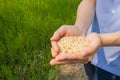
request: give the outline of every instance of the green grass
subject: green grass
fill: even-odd
[[[76,17],[76,13],[77,7],[80,2],[80,0],[0,0],[0,80],[48,80],[48,77],[51,77],[55,75],[57,71],[53,69],[55,68],[51,66],[50,66],[49,62],[52,57],[51,58],[50,45],[50,40],[49,40],[55,30],[63,24],[74,24],[75,19]],[[52,73],[52,76],[49,76],[49,73]]]

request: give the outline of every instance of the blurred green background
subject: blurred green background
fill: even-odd
[[[52,57],[51,58],[50,45],[50,38],[55,30],[64,24],[74,24],[76,16],[76,11],[79,4],[81,0],[0,0],[0,80],[49,80],[49,77],[54,77],[56,74],[54,67],[50,66],[49,62]],[[49,73],[53,75],[49,76]]]

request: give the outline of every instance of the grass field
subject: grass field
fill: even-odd
[[[77,7],[80,2],[80,0],[0,0],[0,80],[48,80],[48,76],[50,77],[54,76],[56,72],[54,68],[55,67],[49,66],[49,62],[52,57],[51,58],[50,45],[50,40],[49,40],[55,30],[63,24],[74,24],[75,19],[76,17],[76,13]],[[53,73],[51,74],[53,75],[49,76],[49,73]]]

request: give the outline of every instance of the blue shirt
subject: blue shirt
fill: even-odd
[[[94,18],[92,29],[92,32],[103,33],[107,33],[116,32],[120,31],[120,0],[96,0],[97,4],[96,2],[96,14]],[[107,71],[117,75],[120,76],[120,47],[110,46],[112,47],[102,47],[97,53],[94,57],[93,61],[91,62],[95,65]]]

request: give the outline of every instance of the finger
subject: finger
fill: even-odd
[[[50,40],[53,41],[58,41],[60,38],[60,33],[57,31],[55,32],[54,33]]]
[[[87,61],[92,61],[93,60],[93,56],[89,56],[89,60]]]
[[[58,54],[56,51],[55,52],[53,48],[51,48],[51,52],[53,57],[56,57]]]
[[[56,41],[52,41],[51,44],[53,49],[57,52],[61,51],[60,50],[58,45]]]
[[[57,31],[55,31],[51,39],[49,40],[53,41],[57,41],[62,37],[65,35],[66,31],[66,27],[64,26],[60,27]]]
[[[91,41],[87,39],[86,40],[86,47],[81,50],[81,53],[82,51],[85,55],[86,56],[91,55],[89,54],[93,53],[95,47],[94,47],[96,42],[95,41]]]
[[[62,60],[74,60],[87,61],[89,59],[86,57],[84,57],[83,53],[70,53],[64,54],[60,53],[62,54],[57,55],[55,59],[59,61]]]
[[[53,58],[50,62],[51,65],[55,65],[66,64],[77,63],[81,63],[85,64],[89,62],[88,61],[84,61],[76,60],[70,60],[62,61],[58,61],[54,59]]]
[[[65,61],[58,61],[54,59],[53,58],[50,62],[51,65],[54,65],[65,64],[69,62]]]
[[[93,51],[91,47],[87,47],[81,50],[81,53],[83,53],[81,54],[84,57],[88,58],[88,61],[91,61],[93,59],[94,54]],[[83,55],[82,54],[83,54]]]
[[[78,59],[76,55],[73,55],[73,53],[69,53],[65,54],[61,53],[57,56],[56,57],[55,59],[59,61],[62,60],[73,60]]]
[[[92,54],[89,50],[86,49],[84,49],[81,51],[83,54],[83,56],[88,58],[88,61],[92,61],[94,54],[93,56],[93,52]]]

